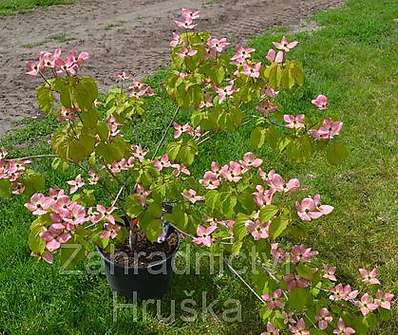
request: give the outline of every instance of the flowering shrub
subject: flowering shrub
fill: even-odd
[[[249,250],[254,251],[259,273],[252,275],[253,287],[246,283],[262,303],[260,313],[265,325],[263,334],[364,334],[376,325],[377,317],[388,317],[393,295],[378,289],[379,282],[377,270],[358,269],[363,283],[355,289],[336,280],[336,268],[323,264],[317,252],[310,247],[295,243],[295,232],[333,213],[333,206],[322,203],[320,194],[304,195],[299,179],[289,176],[281,176],[275,170],[264,172],[263,161],[256,153],[248,152],[238,161],[214,162],[198,181],[191,175],[190,168],[201,145],[216,131],[233,131],[244,123],[253,122],[251,142],[254,151],[267,144],[280,153],[301,162],[311,158],[315,149],[326,150],[330,163],[338,163],[347,154],[343,144],[335,141],[342,129],[342,122],[323,115],[328,107],[327,97],[321,94],[311,102],[320,112],[310,118],[303,114],[294,115],[281,112],[282,108],[277,102],[278,93],[304,84],[304,73],[299,62],[288,59],[289,53],[298,45],[297,41],[289,42],[285,37],[264,55],[267,65],[254,60],[254,49],[237,46],[233,55],[229,54],[227,38],[216,39],[207,33],[193,31],[200,12],[182,9],[182,20],[176,22],[182,33],[174,33],[170,44],[172,48],[172,67],[166,81],[166,90],[178,107],[170,122],[174,130],[174,142],[168,143],[165,154],[158,155],[167,135],[166,129],[155,152],[151,155],[138,144],[130,144],[125,133],[130,124],[146,113],[146,100],[155,94],[146,84],[133,80],[125,72],[116,74],[121,87],[112,89],[103,97],[99,97],[95,80],[78,75],[90,54],[73,51],[64,59],[59,48],[52,53],[42,52],[36,62],[27,62],[27,74],[42,77],[44,83],[37,88],[38,104],[42,112],[56,114],[61,124],[52,137],[51,144],[56,157],[51,165],[56,169],[67,169],[71,163],[81,171],[76,178],[67,182],[68,188],[53,187],[45,194],[36,192],[43,190],[43,178],[27,168],[29,159],[8,159],[5,150],[0,151],[0,195],[8,197],[11,193],[33,195],[25,206],[36,217],[31,226],[29,245],[34,255],[51,264],[57,251],[66,260],[71,252],[68,244],[80,245],[78,261],[96,245],[106,250],[124,243],[131,232],[130,227],[137,224],[150,241],[162,241],[165,233],[163,223],[167,221],[198,245],[237,256]],[[175,120],[180,108],[190,112],[190,123],[180,124]],[[100,188],[106,195],[107,201],[94,192]]]

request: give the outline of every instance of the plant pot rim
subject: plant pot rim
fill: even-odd
[[[175,248],[172,253],[171,252],[168,256],[161,260],[150,263],[146,265],[128,266],[121,265],[117,263],[112,259],[108,258],[105,254],[103,249],[98,246],[96,246],[97,251],[103,260],[113,264],[113,266],[123,269],[135,269],[133,268],[147,269],[155,267],[161,265],[165,263],[169,260],[174,257],[178,250],[180,245],[180,235],[177,229],[175,229],[171,224],[170,226],[174,233],[176,233],[177,239],[176,247]]]

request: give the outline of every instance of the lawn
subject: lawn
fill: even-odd
[[[32,9],[38,7],[47,7],[53,5],[72,3],[72,0],[0,0],[0,16],[5,15],[9,15],[18,12],[24,12]]]
[[[398,81],[398,2],[394,0],[349,0],[344,7],[320,13],[315,18],[322,29],[312,32],[298,33],[295,37],[301,42],[293,57],[302,60],[306,73],[305,87],[282,99],[286,112],[312,111],[309,101],[321,92],[330,98],[330,110],[335,117],[344,121],[342,138],[349,146],[351,153],[344,165],[338,168],[330,166],[322,157],[315,157],[310,163],[303,165],[292,164],[283,160],[277,161],[267,149],[262,153],[267,169],[272,167],[287,177],[297,176],[312,195],[318,189],[326,201],[337,208],[322,224],[314,225],[309,236],[303,241],[320,251],[322,255],[338,266],[338,275],[355,285],[358,266],[379,267],[385,288],[398,294],[398,239],[398,149],[397,133]],[[256,312],[259,307],[243,284],[227,271],[217,275],[210,274],[205,261],[200,275],[175,275],[170,293],[162,301],[162,310],[165,317],[169,315],[170,299],[176,299],[177,304],[191,294],[194,300],[201,302],[202,291],[208,291],[208,301],[219,300],[214,310],[222,314],[222,304],[229,299],[238,299],[242,302],[243,319],[241,323],[223,323],[220,319],[204,313],[193,323],[181,321],[178,308],[176,321],[157,321],[154,306],[144,318],[142,307],[137,310],[138,318],[133,319],[134,309],[122,309],[116,322],[112,323],[113,304],[112,295],[103,276],[82,271],[78,273],[63,273],[58,264],[49,266],[30,257],[26,240],[31,218],[20,199],[0,203],[0,333],[13,334],[260,334],[261,324]],[[159,132],[168,122],[174,111],[174,106],[166,97],[161,85],[165,75],[163,70],[148,80],[156,89],[158,96],[148,117],[143,123],[132,126],[133,138],[151,149],[159,138]],[[250,130],[254,127],[250,124],[241,128],[238,133],[218,135],[201,147],[195,172],[198,176],[209,166],[214,152],[221,163],[240,158],[248,146]],[[53,120],[28,121],[26,127],[11,134],[0,142],[16,155],[28,155],[42,152],[55,124]],[[253,39],[251,43],[257,50],[257,57],[262,58],[273,40],[281,38],[281,28]],[[41,161],[34,166],[48,174],[48,186],[66,180],[73,175],[57,176],[51,170],[49,162]],[[395,309],[393,319],[380,325],[377,335],[393,335],[398,333],[398,310]]]

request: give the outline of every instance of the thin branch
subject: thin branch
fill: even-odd
[[[123,185],[119,190],[116,196],[116,197],[112,203],[112,207],[114,207],[123,191],[125,187],[125,185]]]
[[[161,139],[158,144],[152,158],[153,160],[157,155],[165,140],[169,129],[172,125],[176,118],[179,111],[179,107],[177,107],[175,112],[167,127],[165,128]]]
[[[264,301],[256,291],[251,287],[249,283],[247,283],[243,277],[236,271],[228,261],[224,259],[225,264],[227,265],[231,272],[237,276],[245,285],[257,298],[259,300],[264,304],[265,303]]]
[[[49,158],[53,158],[57,157],[56,155],[52,154],[44,154],[40,155],[34,155],[22,157],[16,158],[11,158],[6,160],[27,160],[36,159]]]

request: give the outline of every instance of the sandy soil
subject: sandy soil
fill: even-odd
[[[38,115],[34,100],[34,88],[39,81],[24,74],[26,60],[33,58],[42,50],[52,50],[57,47],[69,50],[75,47],[79,50],[89,51],[92,57],[85,68],[85,72],[96,76],[103,88],[112,84],[112,74],[119,70],[127,70],[141,77],[167,64],[169,47],[168,41],[172,31],[175,27],[172,21],[180,7],[199,8],[203,14],[198,28],[211,31],[217,37],[227,36],[234,42],[243,42],[246,38],[277,25],[297,25],[316,11],[341,4],[344,0],[164,0],[81,0],[77,3],[69,6],[59,6],[36,10],[30,13],[0,18],[0,136],[15,125],[16,120],[25,117],[34,117]]]

